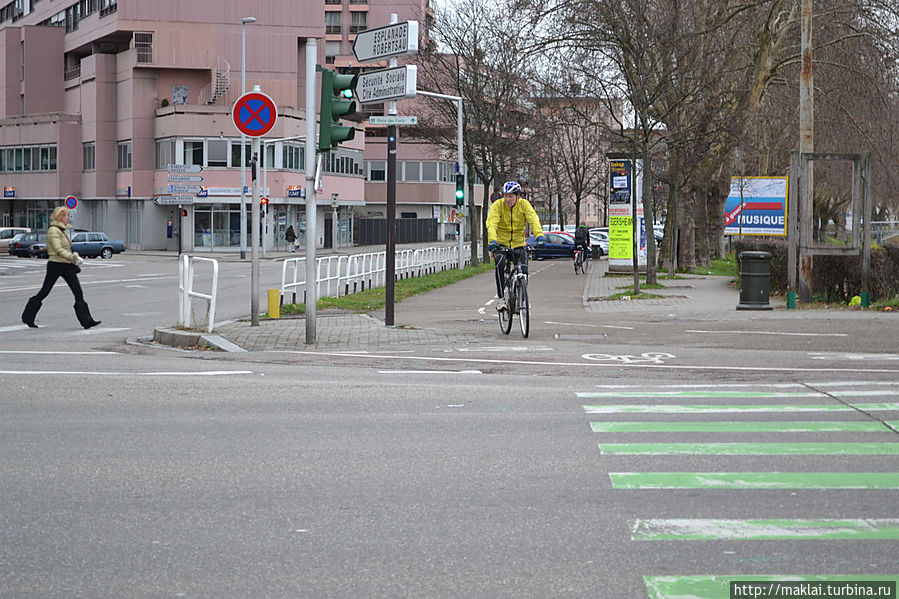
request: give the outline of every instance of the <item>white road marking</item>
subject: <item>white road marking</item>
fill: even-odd
[[[899,360],[899,354],[885,354],[863,353],[820,352],[809,352],[810,358],[816,360],[826,360],[828,359],[844,361],[879,360]]]
[[[484,374],[478,370],[460,370],[456,371],[448,370],[379,370],[379,374]]]
[[[715,334],[746,334],[769,335],[794,336],[825,337],[845,337],[849,335],[838,333],[807,333],[767,331],[733,330],[685,330],[685,332],[690,333]]]
[[[106,351],[65,351],[21,350],[0,350],[0,354],[14,354],[37,355],[119,355],[118,352]]]
[[[92,335],[104,333],[123,331],[131,330],[130,327],[121,328],[109,327],[94,327],[88,330],[72,331],[66,334],[71,335]]]
[[[132,285],[127,285],[126,288],[134,288],[147,289],[151,287],[144,285],[143,285],[136,284]]]
[[[475,347],[471,348],[464,347],[460,348],[455,348],[455,351],[462,352],[517,352],[544,351],[554,351],[554,348],[545,346],[535,346],[531,347],[525,346],[497,347],[492,346],[479,348]]]
[[[634,327],[623,326],[609,325],[586,324],[582,323],[569,323],[549,321],[545,321],[544,324],[562,326],[588,327],[603,328],[607,328],[629,330],[634,330]]]
[[[26,324],[22,324],[20,325],[13,325],[2,327],[0,327],[0,333],[6,332],[10,332],[19,330],[23,330],[29,328]]]
[[[165,371],[151,372],[117,372],[95,371],[76,371],[68,370],[52,371],[30,370],[0,370],[0,374],[11,375],[76,375],[99,376],[207,376],[215,376],[242,375],[253,374],[253,371],[221,371],[169,372]]]
[[[829,373],[840,372],[863,373],[880,373],[899,374],[899,369],[876,368],[862,369],[823,367],[818,368],[786,367],[730,366],[695,365],[650,364],[588,362],[560,362],[529,360],[448,357],[421,356],[406,356],[407,360],[471,362],[478,363],[535,365],[552,366],[588,366],[602,368],[637,368],[710,371],[761,372],[822,372]],[[297,350],[279,350],[271,353],[285,353],[316,356],[355,357],[377,359],[395,359],[395,356],[374,354],[321,352]]]
[[[110,279],[93,281],[87,280],[82,280],[81,283],[82,287],[92,285],[127,283],[140,282],[155,280],[176,279],[176,276],[162,276],[157,277],[118,279]],[[16,292],[25,291],[30,291],[40,289],[40,285],[33,285],[31,286],[8,288],[0,289],[0,293]]]
[[[747,383],[726,383],[692,384],[636,385],[596,385],[597,388],[606,389],[629,389],[634,388],[643,389],[647,388],[658,389],[680,389],[684,388],[693,389],[703,389],[707,388],[716,389],[721,387],[738,388],[802,388],[824,386],[855,386],[862,385],[885,386],[899,386],[899,382],[879,381],[831,381],[805,384],[797,383],[769,383],[765,384]]]

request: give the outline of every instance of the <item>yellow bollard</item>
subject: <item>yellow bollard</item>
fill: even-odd
[[[280,318],[280,289],[268,289],[268,318]]]

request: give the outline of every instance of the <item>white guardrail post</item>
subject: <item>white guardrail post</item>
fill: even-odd
[[[191,256],[184,254],[179,262],[179,325],[188,328],[192,328],[192,298],[194,297],[207,300],[209,302],[206,332],[213,332],[216,303],[218,272],[218,261],[210,258]],[[195,267],[196,260],[212,263],[212,286],[209,294],[204,294],[193,290]]]

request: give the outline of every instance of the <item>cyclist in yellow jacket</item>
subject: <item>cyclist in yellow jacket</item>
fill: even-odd
[[[509,180],[503,187],[503,201],[496,200],[491,206],[486,221],[488,241],[488,250],[494,254],[497,294],[497,310],[505,309],[503,297],[503,273],[506,257],[505,252],[497,252],[501,247],[510,248],[508,254],[514,264],[522,264],[523,273],[527,273],[527,253],[525,232],[526,226],[530,224],[531,232],[536,237],[538,248],[546,244],[542,229],[536,212],[528,201],[520,197],[522,189],[519,183]]]

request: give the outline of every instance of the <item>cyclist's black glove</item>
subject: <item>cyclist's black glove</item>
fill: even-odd
[[[545,246],[545,237],[541,235],[541,236],[537,237],[536,240],[536,247],[539,248],[544,248]]]
[[[488,251],[492,253],[496,251],[500,246],[498,242],[494,240],[495,241],[490,241],[488,245]]]

